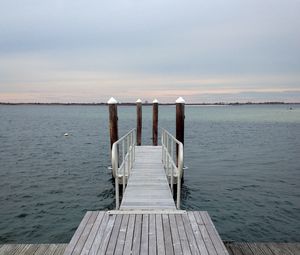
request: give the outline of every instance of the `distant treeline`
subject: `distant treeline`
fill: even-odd
[[[275,102],[257,102],[259,103],[254,102],[250,102],[242,103],[238,102],[230,103],[221,102],[215,103],[186,103],[186,105],[204,105],[202,106],[209,105],[234,105],[232,106],[241,105],[273,105],[284,104],[288,105],[293,104],[300,104],[300,102],[295,102],[289,103],[283,102],[279,102],[273,101]],[[73,106],[92,106],[107,105],[107,103],[16,103],[0,102],[0,105],[51,105],[49,106],[54,105]],[[132,106],[136,105],[136,103],[132,103],[127,102],[123,103],[119,103],[119,105],[128,106]],[[175,105],[175,103],[158,103],[161,105]],[[152,105],[152,103],[144,102],[143,105]]]

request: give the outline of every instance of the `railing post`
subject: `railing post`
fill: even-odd
[[[108,103],[109,109],[109,123],[110,135],[110,139],[111,149],[114,142],[116,142],[118,139],[118,119],[117,108],[117,104],[118,102],[112,96],[107,103]]]
[[[136,135],[133,134],[133,139],[134,143],[133,141],[134,149],[133,147],[134,151],[133,158],[134,156],[133,160],[135,160],[135,151],[136,139]]]
[[[164,148],[163,137],[164,131],[162,128],[161,134],[161,138],[162,152],[161,156],[162,154],[162,162],[163,162]]]
[[[184,146],[184,129],[185,111],[185,100],[181,97],[179,97],[176,101],[176,139],[179,140]],[[178,163],[178,145],[176,146],[177,156],[177,165]]]
[[[153,102],[153,118],[152,135],[153,145],[156,146],[157,146],[158,142],[157,144],[158,132],[158,101],[156,98]]]
[[[170,154],[173,161],[174,161],[174,141],[172,138],[171,143],[171,149]]]
[[[114,144],[112,147],[112,163],[113,175],[115,175],[115,185],[116,203],[116,209],[119,209],[119,189],[118,172],[118,153],[117,144]]]
[[[173,178],[174,172],[173,165],[173,161],[171,164],[171,181],[170,179],[171,185],[171,189],[172,197],[174,195],[173,186]]]
[[[131,132],[130,134],[130,171],[132,169],[133,163],[133,136]]]
[[[141,145],[141,141],[142,125],[142,103],[141,99],[139,99],[136,101],[137,109],[137,145],[139,146]]]
[[[181,144],[179,144],[178,149],[178,164],[177,186],[177,200],[176,198],[177,209],[180,209],[181,195],[181,176],[183,169],[183,145]]]
[[[126,171],[126,167],[124,163],[123,163],[125,159],[125,151],[124,144],[124,140],[122,140],[122,157],[123,173],[123,194],[124,196],[125,186],[125,179],[126,177],[125,178]]]
[[[127,159],[128,173],[130,170],[130,136],[128,136],[127,139]]]

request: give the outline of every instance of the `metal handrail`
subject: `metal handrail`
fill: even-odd
[[[181,181],[183,169],[183,161],[184,157],[183,150],[183,144],[178,140],[171,134],[166,130],[162,129],[161,141],[162,145],[162,160],[164,167],[166,171],[166,175],[171,177],[170,178],[170,186],[172,194],[173,196],[174,192],[173,188],[174,184],[174,177],[177,178],[177,190],[176,205],[177,209],[180,209],[181,187]],[[176,144],[176,149],[174,153],[174,148]]]
[[[132,129],[112,145],[112,152],[111,156],[113,177],[115,178],[116,205],[116,209],[119,209],[120,204],[119,195],[119,178],[122,178],[123,194],[124,194],[126,186],[126,175],[127,177],[127,181],[135,159],[136,132],[136,129]],[[121,159],[121,163],[119,166],[119,159]]]

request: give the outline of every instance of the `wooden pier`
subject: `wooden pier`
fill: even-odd
[[[135,130],[132,130],[113,144],[112,149],[112,164],[116,187],[116,210],[110,211],[91,211],[87,212],[66,249],[64,255],[125,254],[153,254],[157,255],[186,254],[213,255],[229,255],[208,213],[204,211],[188,211],[180,210],[180,181],[182,177],[183,159],[183,145],[169,133],[163,129],[161,146],[137,146],[134,136]],[[123,196],[119,207],[119,180],[122,180]],[[177,197],[176,206],[173,196],[174,178],[177,182]]]
[[[69,244],[66,249],[64,254],[144,254],[183,254],[224,255],[228,253],[213,224],[207,212],[192,211],[188,212],[182,211],[169,212],[154,210],[149,211],[119,211],[105,212],[101,211],[87,212]]]
[[[300,243],[249,243],[229,242],[225,242],[225,245],[230,255],[300,255]],[[10,244],[0,245],[0,255],[23,255],[27,254],[38,255],[63,255],[63,254],[68,244]]]

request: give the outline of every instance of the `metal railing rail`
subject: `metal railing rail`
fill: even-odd
[[[122,178],[123,194],[124,194],[126,186],[126,176],[128,178],[130,174],[131,169],[132,169],[135,158],[136,133],[136,129],[132,129],[126,134],[121,138],[113,144],[112,149],[111,159],[112,163],[112,170],[115,181],[116,204],[116,209],[119,209],[120,204],[119,183],[119,178]],[[119,166],[119,160],[121,164]]]
[[[167,177],[170,177],[170,186],[172,194],[173,196],[174,194],[174,177],[177,178],[177,188],[176,205],[177,209],[180,209],[181,187],[181,182],[183,167],[183,161],[184,157],[183,150],[183,144],[179,141],[171,134],[166,130],[162,129],[161,141],[162,145],[162,160],[166,173]]]

